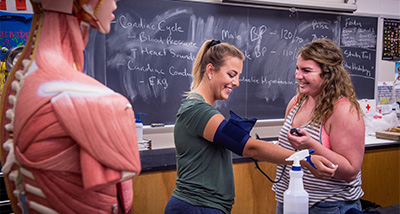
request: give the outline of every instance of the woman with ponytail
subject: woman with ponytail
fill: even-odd
[[[251,138],[249,134],[256,120],[242,118],[232,112],[229,121],[213,106],[216,100],[227,100],[234,88],[239,86],[239,77],[242,73],[244,56],[237,48],[227,43],[222,43],[216,40],[209,40],[204,43],[198,53],[193,66],[193,80],[190,90],[182,101],[181,106],[178,111],[174,129],[174,140],[176,149],[177,171],[176,187],[165,209],[166,214],[190,213],[197,214],[230,213],[234,202],[235,191],[234,187],[231,151],[239,155],[250,157],[262,161],[285,164],[292,164],[284,160],[295,152],[280,147],[272,143]],[[330,161],[320,156],[312,155],[311,159],[319,170],[312,168],[310,164],[306,162],[301,164],[312,170],[316,177],[332,177],[336,169]]]

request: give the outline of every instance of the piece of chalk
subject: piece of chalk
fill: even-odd
[[[151,123],[151,127],[164,127],[164,124],[162,123]]]

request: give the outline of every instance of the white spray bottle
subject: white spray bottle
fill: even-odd
[[[290,180],[288,189],[284,193],[284,206],[283,208],[284,214],[308,214],[309,206],[308,208],[309,200],[309,194],[304,190],[303,181],[302,176],[303,178],[303,172],[301,169],[300,161],[310,156],[315,150],[311,149],[310,150],[306,149],[307,150],[302,150],[295,153],[285,160],[288,161],[294,161],[290,173]]]
[[[141,118],[140,120],[140,115],[146,115],[146,113],[138,112],[136,115],[136,121],[135,119],[136,124],[136,128],[138,141],[139,142],[143,140],[143,124]]]

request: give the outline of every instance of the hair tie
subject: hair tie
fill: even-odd
[[[221,43],[219,40],[213,40],[207,45],[207,49],[209,49],[214,46]]]

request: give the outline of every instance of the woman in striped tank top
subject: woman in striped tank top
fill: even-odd
[[[344,214],[348,209],[355,208],[361,211],[360,198],[364,193],[361,188],[361,167],[364,155],[365,127],[361,109],[357,101],[356,96],[349,74],[342,66],[343,58],[341,49],[332,41],[328,39],[320,39],[307,44],[299,50],[297,61],[295,77],[298,82],[297,93],[287,105],[285,121],[279,135],[279,142],[282,147],[294,150],[313,148],[316,154],[324,156],[339,167],[333,177],[327,177],[323,180],[315,178],[308,169],[304,169],[304,187],[309,194],[309,214],[316,213]],[[274,184],[273,189],[276,193],[277,207],[277,213],[282,213],[284,191],[288,188],[289,178],[289,167],[283,172],[283,165],[278,165],[277,172],[277,177],[283,176],[279,183]],[[297,128],[301,136],[289,133],[291,128]]]

